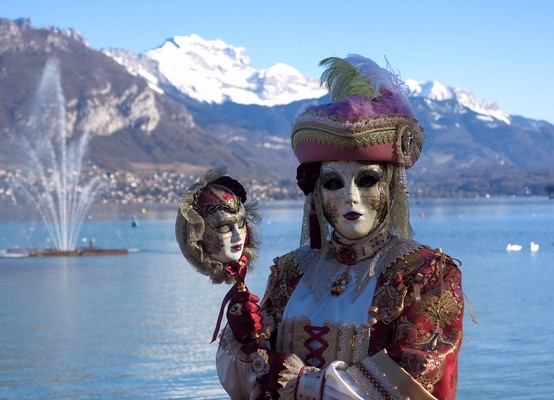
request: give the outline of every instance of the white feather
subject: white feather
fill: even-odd
[[[374,61],[357,54],[349,54],[344,60],[354,66],[362,76],[364,76],[375,88],[377,94],[380,94],[382,87],[394,93],[406,95],[407,89],[405,85],[399,77],[391,71],[381,67]],[[387,60],[387,67],[390,68],[390,65]]]

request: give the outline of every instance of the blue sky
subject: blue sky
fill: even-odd
[[[238,47],[245,47],[253,65],[260,70],[282,61],[317,79],[321,72],[317,62],[328,56],[344,56],[350,53],[358,53],[375,60],[383,65],[385,56],[404,79],[412,78],[422,82],[432,80],[471,91],[480,98],[496,102],[507,113],[554,122],[554,110],[552,98],[554,91],[554,2],[547,0],[514,1],[510,0],[419,1],[409,0],[384,1],[360,0],[343,1],[281,0],[273,2],[237,0],[190,1],[186,0],[79,0],[0,0],[0,17],[11,19],[29,17],[37,28],[47,25],[80,30],[92,48],[99,49],[107,47],[123,48],[139,53],[158,46],[171,36],[197,34],[207,40],[219,39]]]

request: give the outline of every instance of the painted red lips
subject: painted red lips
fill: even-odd
[[[353,221],[354,221],[358,219],[363,215],[356,212],[349,212],[345,214],[344,213],[343,217],[348,220]]]
[[[232,250],[233,250],[237,252],[242,250],[242,245],[234,245],[236,246],[232,246]]]

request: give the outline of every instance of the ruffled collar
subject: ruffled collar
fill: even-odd
[[[331,294],[333,282],[340,273],[345,270],[345,265],[337,260],[335,253],[331,248],[327,251],[317,250],[311,249],[307,246],[296,251],[296,258],[299,264],[299,270],[303,275],[303,279],[317,300],[322,298],[322,296]],[[379,277],[393,262],[422,247],[419,243],[411,240],[402,240],[392,234],[386,241],[373,255],[367,255],[366,259],[359,259],[357,263],[352,266],[351,270],[355,272],[354,282],[355,286],[355,291],[353,301],[358,297],[361,292],[367,285],[372,277]]]

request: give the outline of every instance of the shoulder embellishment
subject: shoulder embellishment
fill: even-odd
[[[273,259],[275,267],[276,278],[281,281],[287,281],[296,277],[299,275],[299,271],[298,264],[295,258],[295,252],[291,252],[283,256]]]

